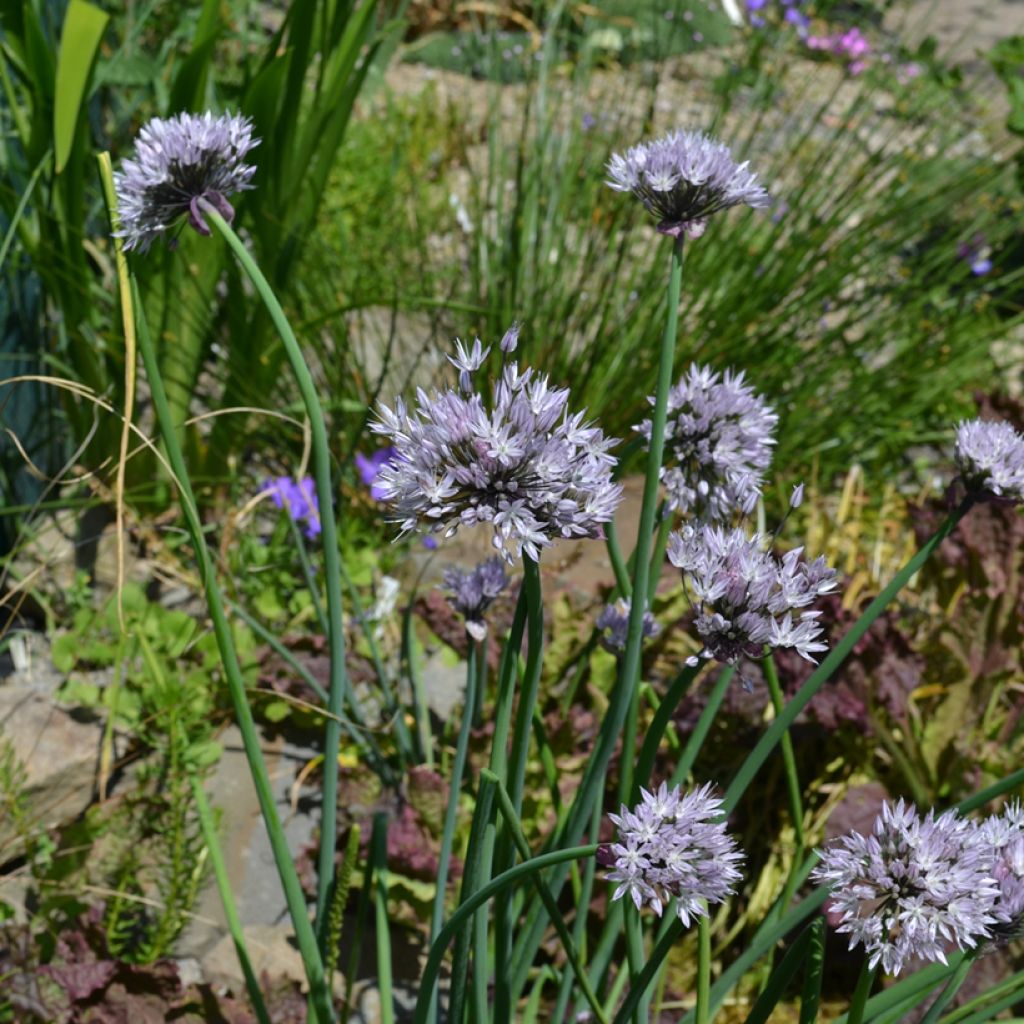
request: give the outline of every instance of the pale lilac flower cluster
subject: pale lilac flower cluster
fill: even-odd
[[[686,527],[669,537],[668,560],[682,571],[699,609],[694,625],[706,647],[700,656],[735,665],[742,657],[760,658],[764,646],[793,648],[806,660],[815,661],[814,655],[828,648],[819,638],[823,629],[817,621],[820,612],[802,610],[795,619],[794,613],[807,607],[819,596],[836,589],[836,573],[821,556],[809,563],[802,558],[802,548],[793,549],[779,559],[764,549],[768,540],[760,535],[749,536],[742,530],[703,525]]]
[[[880,963],[885,973],[896,976],[914,958],[946,963],[946,953],[955,945],[962,949],[972,948],[991,936],[996,920],[992,909],[1000,887],[993,876],[991,849],[980,826],[949,811],[937,817],[932,810],[923,819],[912,805],[906,807],[901,799],[896,805],[884,805],[870,837],[852,831],[826,847],[811,877],[831,887],[832,910],[841,916],[837,931],[850,934],[850,948],[863,944],[872,967]]]
[[[624,651],[627,643],[629,618],[631,613],[631,601],[627,598],[620,598],[613,603],[605,606],[596,621],[596,628],[602,633],[601,642],[606,649],[614,653]],[[660,626],[650,611],[644,611],[642,627],[642,637],[646,639],[656,637],[660,631]]]
[[[999,945],[1024,936],[1024,809],[1018,801],[1013,801],[1001,814],[991,816],[980,824],[980,828],[992,860],[991,873],[995,879],[999,890],[992,912],[995,919],[992,931],[994,941]]]
[[[673,237],[686,236],[696,238],[703,234],[708,216],[741,203],[756,208],[768,206],[771,198],[745,163],[736,165],[727,146],[700,132],[678,131],[612,156],[607,166],[609,186],[617,191],[630,192],[639,199],[650,213],[659,218],[658,231]]]
[[[665,455],[661,472],[668,508],[711,522],[731,520],[736,513],[750,514],[760,494],[763,476],[770,463],[778,416],[745,381],[743,372],[719,374],[708,367],[694,364],[669,392],[665,436]],[[636,429],[650,442],[651,420],[644,420]],[[653,407],[654,397],[647,399]]]
[[[114,175],[119,207],[120,229],[115,233],[124,240],[124,249],[147,251],[153,242],[187,215],[189,224],[201,234],[210,235],[210,230],[203,217],[200,201],[205,201],[230,222],[235,212],[226,199],[230,194],[250,188],[255,166],[244,163],[244,157],[260,142],[252,136],[252,123],[249,118],[238,115],[215,116],[208,112],[202,115],[182,113],[168,119],[154,118],[142,126],[136,143],[134,159],[124,160],[123,170]]]
[[[263,489],[263,493],[269,493],[274,504],[279,509],[284,510],[291,519],[298,524],[305,523],[305,533],[308,539],[315,539],[321,532],[321,524],[314,480],[310,477],[304,477],[297,481],[287,475],[269,479]]]
[[[483,614],[510,583],[502,560],[496,556],[480,563],[473,569],[467,572],[453,567],[444,571],[443,586],[448,591],[450,605],[464,617],[467,631],[474,640],[481,641],[487,636],[487,626]]]
[[[975,419],[958,424],[955,451],[955,459],[965,486],[971,491],[1017,503],[1024,501],[1024,437],[1007,422]]]
[[[707,785],[682,795],[678,786],[670,789],[663,782],[655,794],[642,789],[642,802],[631,810],[623,805],[619,815],[608,815],[619,831],[619,841],[610,847],[610,859],[614,867],[607,877],[618,884],[612,899],[617,900],[628,894],[638,909],[647,903],[659,917],[671,899],[676,899],[676,911],[685,926],[689,926],[691,919],[708,915],[707,904],[723,902],[734,890],[735,883],[742,877],[736,865],[743,857],[721,818],[721,800],[712,795],[712,787]]]
[[[460,373],[460,390],[418,391],[415,409],[409,410],[400,398],[393,409],[381,404],[371,429],[387,438],[395,453],[375,479],[403,533],[415,530],[453,535],[459,527],[485,523],[493,527],[495,546],[508,562],[524,553],[533,560],[557,537],[600,537],[602,524],[611,520],[622,490],[611,478],[616,459],[608,451],[616,442],[585,421],[585,412],[569,414],[569,389],[551,387],[547,377],[508,361],[494,385],[490,402],[472,388],[474,375],[488,354],[478,343],[470,350],[460,344],[452,361]]]

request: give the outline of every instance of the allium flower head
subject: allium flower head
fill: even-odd
[[[400,398],[392,409],[382,404],[370,429],[386,437],[396,452],[377,477],[383,497],[391,506],[403,533],[415,530],[453,535],[459,527],[488,522],[494,530],[493,544],[509,563],[524,552],[533,559],[557,537],[597,537],[612,516],[622,491],[611,476],[616,460],[608,451],[616,441],[585,421],[585,412],[569,414],[569,389],[553,388],[546,377],[507,361],[487,400],[473,385],[477,353],[461,348],[453,362],[459,370],[460,390],[417,391],[416,406],[410,411]]]
[[[617,191],[632,192],[659,221],[657,228],[661,233],[676,237],[685,234],[693,239],[702,235],[709,215],[742,203],[755,208],[768,206],[771,198],[745,163],[736,165],[727,146],[699,132],[671,132],[656,140],[630,148],[624,155],[614,153],[607,166],[609,176],[608,185]]]
[[[832,908],[842,916],[837,931],[850,934],[850,948],[863,944],[872,967],[880,963],[886,974],[895,975],[914,957],[946,963],[946,953],[954,944],[964,950],[989,937],[994,923],[993,904],[1000,890],[991,874],[991,854],[980,826],[949,811],[937,817],[932,810],[923,818],[901,800],[894,806],[885,803],[869,837],[852,831],[821,851],[821,861],[811,876],[831,887]]]
[[[689,926],[691,918],[707,916],[707,903],[722,903],[734,890],[735,883],[742,877],[736,865],[744,858],[722,821],[716,821],[721,815],[721,800],[712,795],[712,787],[707,785],[682,795],[678,786],[670,789],[663,782],[655,794],[642,789],[642,802],[631,810],[623,805],[619,815],[608,815],[619,831],[619,841],[611,846],[610,854],[614,864],[608,880],[619,883],[613,895],[615,901],[628,894],[638,909],[647,903],[660,917],[665,905],[673,898],[677,899],[676,910],[684,925]]]
[[[310,477],[305,477],[297,481],[287,475],[268,480],[263,489],[263,493],[269,493],[274,504],[279,509],[283,509],[296,524],[305,523],[306,538],[313,539],[321,534],[321,524],[314,480]]]
[[[744,380],[744,372],[720,374],[695,363],[669,392],[665,438],[665,455],[661,475],[669,508],[708,521],[728,521],[737,513],[750,514],[760,496],[764,473],[770,464],[778,416]],[[651,434],[651,420],[645,420],[636,428],[649,442]]]
[[[996,922],[992,927],[993,938],[999,945],[1024,936],[1024,808],[1015,800],[1001,814],[988,817],[979,827],[992,860],[991,872],[1000,890],[992,910]]]
[[[759,658],[765,646],[794,648],[805,660],[816,661],[813,655],[828,648],[819,638],[823,629],[817,622],[820,612],[802,610],[794,622],[794,613],[809,606],[817,597],[836,589],[836,572],[820,557],[810,563],[802,558],[802,548],[793,549],[779,559],[764,549],[767,542],[761,535],[747,536],[743,530],[706,526],[686,527],[669,537],[668,560],[681,571],[699,608],[695,626],[706,647],[701,656],[735,665],[742,657]]]
[[[985,496],[992,496],[1016,503],[1024,502],[1024,437],[1007,422],[976,420],[961,422],[957,429],[955,459],[966,487]]]
[[[449,600],[453,608],[464,617],[467,631],[474,640],[482,641],[488,632],[483,613],[508,585],[509,581],[502,559],[495,557],[479,563],[473,570],[465,572],[453,567],[444,572],[443,585],[449,594]]]
[[[134,158],[123,161],[123,170],[114,174],[119,207],[120,229],[116,234],[123,239],[125,250],[138,249],[145,253],[154,241],[186,216],[190,225],[201,234],[210,235],[210,229],[203,218],[200,201],[205,200],[230,222],[235,212],[226,199],[233,193],[248,189],[257,168],[242,161],[260,140],[252,138],[252,121],[240,115],[214,115],[208,112],[202,115],[183,113],[167,119],[155,118],[143,125],[136,143]]]
[[[614,653],[624,651],[627,643],[628,625],[631,612],[631,601],[627,598],[620,598],[613,603],[605,606],[596,621],[596,628],[602,632],[601,644]],[[652,638],[660,633],[660,627],[651,612],[645,610],[643,618],[642,634],[643,638]]]

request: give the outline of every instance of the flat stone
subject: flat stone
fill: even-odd
[[[102,722],[79,719],[61,708],[37,688],[8,684],[0,686],[0,737],[9,745],[26,775],[22,790],[33,826],[48,828],[74,819],[89,806],[95,789],[96,773],[103,731]],[[0,861],[17,855],[17,832],[9,821],[0,820]]]

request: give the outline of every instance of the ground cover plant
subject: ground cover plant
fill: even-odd
[[[93,731],[96,752],[80,811],[62,816],[38,805],[40,766],[17,726],[3,732],[0,766],[0,1020],[515,1021],[982,1021],[1021,1011],[1024,901],[1020,630],[1024,435],[1017,389],[1016,164],[997,123],[964,142],[977,100],[926,42],[911,52],[869,6],[772,3],[480,8],[298,2],[280,14],[206,4],[172,25],[73,1],[59,16],[28,3],[5,15],[5,270],[24,309],[12,351],[31,368],[1,380],[10,547],[0,580],[12,723],[29,703]],[[264,958],[249,907],[263,896],[236,873],[243,842],[220,771],[231,758],[253,803],[288,942]],[[215,890],[236,981],[182,958],[203,888]],[[389,96],[383,72],[401,38],[409,68],[429,68],[423,96]],[[68,512],[81,571],[54,586],[45,552]],[[680,120],[674,74],[702,77],[702,121]],[[484,82],[477,109],[436,102],[450,82]],[[1004,43],[992,59],[1015,114],[1014,46]],[[43,698],[28,652],[39,642],[57,685]],[[301,751],[281,790],[280,750]]]

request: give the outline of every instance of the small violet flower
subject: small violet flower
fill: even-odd
[[[658,231],[676,238],[683,235],[696,239],[704,233],[708,216],[741,203],[756,208],[768,206],[771,198],[745,163],[736,165],[727,146],[702,133],[682,131],[671,133],[656,140],[630,148],[624,155],[614,154],[607,165],[609,186],[617,191],[630,192],[640,200],[648,211],[659,218]]]
[[[595,623],[597,629],[602,632],[601,643],[605,648],[613,653],[619,653],[625,650],[627,642],[629,620],[631,612],[631,601],[627,598],[620,598],[613,603],[605,606]],[[660,626],[650,611],[644,611],[642,633],[643,638],[652,638],[660,633]]]
[[[296,524],[305,523],[305,533],[308,539],[314,539],[321,534],[321,524],[314,480],[310,477],[303,477],[299,482],[288,476],[282,476],[269,479],[263,489],[263,493],[269,493],[275,506],[285,511]]]
[[[666,904],[675,897],[677,914],[684,925],[689,926],[692,919],[708,915],[708,903],[722,903],[732,892],[741,875],[736,865],[744,858],[723,822],[716,821],[721,815],[721,800],[712,795],[712,787],[707,785],[682,795],[678,786],[670,789],[663,782],[655,794],[642,789],[642,802],[631,810],[623,805],[619,815],[608,815],[619,831],[618,841],[604,852],[603,859],[614,866],[607,879],[618,883],[612,899],[617,900],[628,894],[638,910],[646,904],[660,917]]]
[[[991,250],[984,235],[977,234],[968,242],[961,243],[958,247],[957,254],[960,259],[968,262],[971,272],[975,276],[985,276],[991,272],[994,264],[991,258]]]
[[[966,488],[980,499],[993,498],[1016,504],[1024,501],[1024,437],[1007,422],[976,419],[958,424],[955,449],[955,460]]]
[[[184,216],[198,233],[209,236],[210,230],[203,217],[202,203],[207,203],[230,222],[235,214],[227,196],[254,187],[250,184],[257,167],[243,162],[245,157],[260,141],[252,137],[252,121],[240,115],[215,116],[209,112],[202,115],[183,113],[168,119],[155,118],[146,123],[139,132],[133,159],[125,160],[121,171],[114,174],[119,210],[120,228],[115,234],[124,240],[124,250],[148,251],[153,241],[176,226]]]
[[[466,572],[451,567],[444,572],[443,585],[449,595],[449,602],[455,610],[464,617],[467,632],[475,641],[481,641],[487,636],[487,627],[484,617],[484,612],[508,585],[509,581],[502,560],[496,556],[479,564],[472,571]]]
[[[510,361],[493,385],[489,401],[473,387],[473,376],[486,353],[460,347],[452,362],[459,369],[460,390],[417,391],[415,408],[410,411],[400,398],[393,409],[381,404],[371,430],[387,438],[395,452],[377,476],[382,499],[389,504],[403,534],[415,530],[452,536],[461,527],[486,522],[493,530],[493,545],[510,562],[524,553],[536,561],[541,549],[560,537],[599,537],[603,523],[610,521],[622,493],[611,477],[616,458],[608,453],[615,441],[585,421],[585,412],[569,413],[569,389],[553,388],[547,379]]]
[[[668,560],[681,571],[698,605],[695,627],[705,646],[701,657],[735,665],[742,657],[756,658],[762,656],[764,646],[793,648],[803,658],[814,663],[814,655],[828,648],[819,638],[823,630],[817,620],[821,612],[802,611],[794,622],[794,613],[836,588],[836,572],[826,565],[823,555],[810,563],[802,559],[802,548],[791,550],[780,560],[764,549],[767,540],[759,535],[749,537],[740,529],[727,530],[704,524],[697,527],[687,526],[669,537]]]
[[[661,474],[669,508],[708,521],[730,520],[737,513],[748,514],[753,509],[760,494],[763,475],[770,463],[777,416],[744,380],[743,372],[719,374],[704,366],[692,364],[688,372],[669,392],[665,436],[665,453]],[[635,429],[649,441],[651,434],[651,420],[645,420]]]
[[[992,872],[992,855],[982,828],[950,811],[938,816],[930,810],[925,818],[901,800],[895,805],[884,805],[869,837],[852,831],[826,847],[811,877],[831,887],[832,908],[841,918],[837,931],[850,934],[850,948],[863,944],[872,967],[880,963],[886,974],[897,975],[908,962],[916,958],[946,963],[946,953],[955,945],[961,949],[972,948],[991,935],[996,918],[992,909],[1000,891]]]
[[[369,488],[371,498],[376,501],[380,501],[383,496],[381,485],[376,482],[382,468],[394,455],[394,449],[389,446],[377,450],[368,457],[356,452],[354,458],[357,471],[363,484]]]

